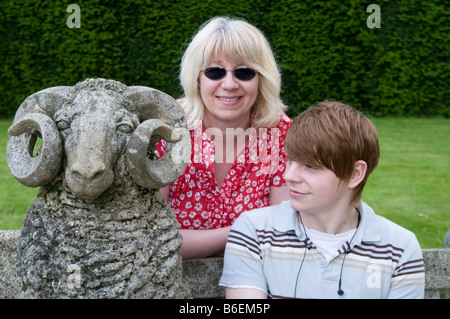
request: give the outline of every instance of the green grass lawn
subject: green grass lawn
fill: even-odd
[[[414,232],[418,238],[422,248],[443,248],[445,234],[450,225],[450,205],[449,201],[450,185],[450,120],[441,118],[427,119],[403,118],[372,119],[380,137],[381,156],[379,165],[369,179],[363,194],[363,199],[379,214]],[[7,130],[10,125],[11,120],[0,120],[0,229],[20,229],[27,209],[31,204],[37,193],[37,189],[33,189],[23,186],[14,179],[10,173],[6,163],[6,152]]]
[[[19,183],[11,174],[6,162],[6,145],[8,136],[7,131],[12,121],[10,120],[0,120],[0,230],[5,230],[20,229],[27,210],[36,196],[38,188],[28,188]]]
[[[381,154],[379,165],[369,178],[362,199],[374,208],[375,212],[414,232],[423,248],[443,248],[445,234],[450,225],[450,205],[449,201],[450,185],[450,120],[446,119],[382,118],[384,119],[372,119],[377,129],[379,135]]]

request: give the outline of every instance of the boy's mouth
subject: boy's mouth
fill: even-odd
[[[301,197],[307,195],[309,194],[305,192],[301,192],[291,189],[289,189],[289,193],[291,197]]]

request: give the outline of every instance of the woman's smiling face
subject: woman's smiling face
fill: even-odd
[[[217,123],[217,121],[242,122],[244,118],[248,121],[250,119],[251,109],[255,102],[258,94],[259,79],[258,75],[248,81],[243,81],[236,78],[233,73],[228,71],[223,79],[216,80],[212,80],[206,77],[201,71],[199,81],[200,85],[200,94],[205,105],[204,118],[213,123]],[[235,62],[228,59],[220,52],[216,57],[212,59],[210,63],[207,67],[220,67],[228,70],[232,70],[241,67],[248,67],[244,64]]]

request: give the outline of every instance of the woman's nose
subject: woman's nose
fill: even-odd
[[[239,86],[239,84],[235,76],[234,75],[233,71],[231,71],[227,70],[227,72],[225,76],[222,80],[222,87],[229,90],[238,88]]]

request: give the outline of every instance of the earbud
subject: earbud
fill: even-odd
[[[344,292],[341,288],[341,279],[340,277],[338,288],[337,294],[341,296],[345,293]]]

